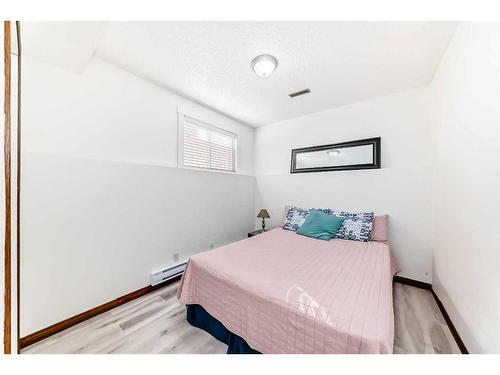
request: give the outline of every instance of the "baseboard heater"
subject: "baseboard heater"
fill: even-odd
[[[153,272],[150,275],[150,282],[151,286],[154,286],[180,275],[184,272],[187,262],[182,263],[169,268]]]

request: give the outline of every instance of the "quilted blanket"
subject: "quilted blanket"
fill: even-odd
[[[189,260],[178,291],[178,299],[185,304],[200,304],[229,330],[245,339],[252,348],[263,353],[393,353],[394,321],[392,295],[392,277],[398,270],[397,262],[391,254],[389,245],[379,242],[364,242],[336,239],[329,241],[316,240],[278,228],[253,237],[193,256]]]

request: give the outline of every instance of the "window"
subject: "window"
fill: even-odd
[[[222,129],[210,125],[186,115],[179,113],[180,124],[179,131],[179,166],[184,167],[236,172],[236,157],[237,135]]]

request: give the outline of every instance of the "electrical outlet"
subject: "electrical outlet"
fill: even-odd
[[[215,245],[215,241],[210,241],[209,245],[211,250],[212,249],[213,249]]]
[[[178,262],[179,260],[179,253],[174,253],[173,256],[173,260],[174,262]]]

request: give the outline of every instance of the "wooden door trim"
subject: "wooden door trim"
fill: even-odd
[[[5,78],[4,87],[4,112],[5,116],[4,125],[4,170],[5,192],[5,229],[4,252],[4,323],[3,321],[4,336],[3,345],[5,354],[11,354],[11,256],[11,86],[11,25],[10,21],[4,21],[4,74]]]

